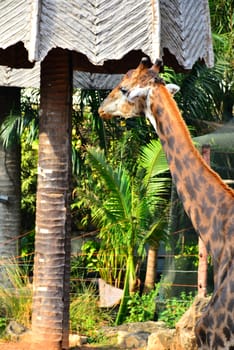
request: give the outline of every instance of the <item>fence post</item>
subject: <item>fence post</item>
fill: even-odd
[[[203,242],[199,236],[198,246],[199,252],[198,277],[198,295],[202,297],[205,297],[207,293],[207,280],[208,260],[208,255],[207,250]],[[202,156],[206,163],[210,166],[210,145],[203,145],[202,148],[201,152]]]

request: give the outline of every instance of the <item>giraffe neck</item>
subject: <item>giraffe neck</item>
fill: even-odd
[[[160,139],[168,161],[173,181],[176,186],[178,194],[183,204],[185,211],[190,218],[194,228],[203,240],[207,248],[211,253],[215,260],[220,261],[224,246],[229,238],[233,241],[234,223],[234,192],[224,184],[218,175],[208,167],[195,147],[186,126],[175,102],[165,86],[161,85],[151,91],[148,109],[146,112],[147,117],[151,120],[152,124],[157,126],[157,133]],[[234,255],[231,250],[230,254]],[[229,219],[228,215],[232,216]]]

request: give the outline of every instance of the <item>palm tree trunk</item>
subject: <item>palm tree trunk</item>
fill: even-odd
[[[0,142],[0,257],[8,258],[17,256],[18,250],[18,241],[17,237],[19,237],[21,220],[20,215],[20,201],[21,197],[20,180],[20,147],[19,142],[15,142],[8,150]],[[5,117],[11,113],[20,113],[20,88],[6,87],[0,87],[0,124],[4,119]]]
[[[146,274],[144,286],[144,293],[146,293],[154,289],[156,280],[157,266],[158,246],[158,244],[154,244],[149,246],[147,260]]]
[[[124,283],[123,293],[118,312],[115,322],[116,325],[119,325],[123,323],[127,315],[127,305],[131,292],[131,284],[132,286],[135,280],[135,266],[134,259],[133,250],[134,249],[130,248],[126,266],[126,272],[125,276]]]
[[[36,225],[34,276],[33,310],[32,319],[32,343],[31,348],[34,350],[39,349],[55,350],[68,349],[69,317],[70,242],[70,231],[71,161],[71,111],[72,89],[72,66],[69,52],[61,49],[53,49],[41,64],[41,100],[40,111],[39,144],[38,185],[37,192]]]

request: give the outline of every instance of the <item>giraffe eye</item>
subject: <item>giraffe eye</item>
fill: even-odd
[[[126,88],[122,87],[120,87],[120,92],[121,90],[122,94],[125,94],[123,95],[127,94],[128,90]]]

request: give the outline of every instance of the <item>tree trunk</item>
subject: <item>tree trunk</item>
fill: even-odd
[[[144,286],[144,293],[146,293],[154,289],[156,281],[157,265],[158,248],[158,244],[154,244],[156,245],[150,245],[149,248],[147,257],[147,261],[146,274]]]
[[[127,315],[127,305],[131,291],[131,287],[134,283],[135,279],[135,266],[134,259],[133,250],[131,247],[128,253],[128,257],[126,267],[126,272],[124,280],[124,284],[123,293],[118,312],[116,317],[115,324],[118,325],[122,324],[125,320]]]
[[[207,293],[207,280],[208,260],[208,255],[206,247],[200,237],[199,238],[198,244],[199,254],[198,275],[198,295],[202,297],[205,297]],[[210,165],[210,146],[208,145],[203,145],[202,148],[202,155],[207,164]]]
[[[18,237],[20,233],[20,201],[21,197],[20,174],[20,146],[19,142],[14,142],[16,143],[6,150],[0,142],[0,257],[8,258],[18,256]],[[5,117],[11,113],[18,114],[20,113],[20,88],[6,87],[0,87],[0,124],[2,123]]]
[[[69,297],[70,263],[70,229],[71,165],[71,112],[72,90],[72,66],[69,51],[58,49],[53,49],[41,64],[41,98],[40,111],[39,144],[38,185],[37,192],[36,225],[34,273],[32,331],[31,350],[41,349],[54,350],[68,349],[69,319]]]

